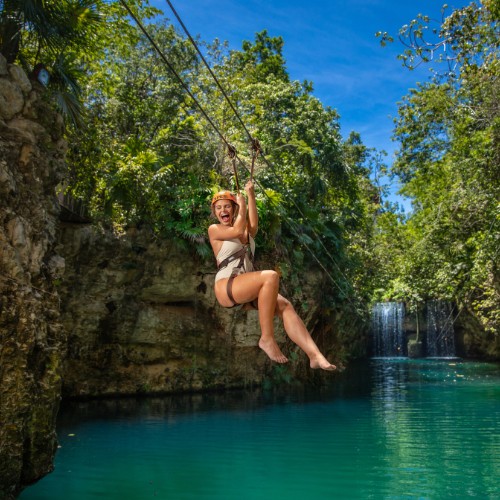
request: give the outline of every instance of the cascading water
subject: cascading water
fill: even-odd
[[[372,309],[372,325],[374,336],[374,355],[377,357],[392,357],[403,356],[404,340],[403,336],[404,304],[396,302],[377,303]]]
[[[451,357],[455,356],[455,346],[452,312],[452,307],[450,303],[438,300],[427,301],[427,357]]]

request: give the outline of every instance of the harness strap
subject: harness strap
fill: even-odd
[[[247,247],[245,247],[231,255],[221,262],[218,267],[218,271],[219,271],[227,267],[231,262],[235,260],[240,259],[240,263],[238,264],[237,268],[239,268],[243,265],[244,261],[244,258],[247,251]],[[253,262],[253,255],[251,258],[252,264]]]
[[[231,307],[235,307],[240,304],[236,302],[233,296],[232,289],[234,278],[239,275],[239,271],[244,264],[245,256],[247,252],[251,253],[249,257],[253,268],[253,254],[249,245],[249,239],[250,237],[247,233],[247,244],[240,250],[231,255],[221,262],[218,267],[218,272],[225,268],[232,262],[239,259],[239,263],[232,271],[231,275],[228,280],[227,285],[227,292],[229,299],[235,304]]]
[[[233,303],[234,304],[232,307],[239,305],[234,298],[232,293],[232,289],[234,278],[238,275],[233,271],[228,281],[227,286],[227,293],[229,298]]]
[[[227,293],[229,298],[234,304],[232,307],[239,305],[234,298],[232,293],[232,289],[234,278],[239,275],[239,271],[244,264],[245,255],[248,249],[244,248],[237,252],[226,259],[221,264],[225,264],[226,268],[229,262],[226,261],[231,261],[236,260],[238,257],[240,260],[238,264],[232,271],[231,275],[228,280],[227,285]],[[253,265],[253,259],[251,259],[252,263]],[[221,270],[221,268],[218,269]]]
[[[236,302],[232,294],[232,286],[234,279],[236,276],[232,274],[229,279],[228,281],[227,288],[227,292],[228,296],[233,303],[233,306],[227,307],[229,308],[233,308],[239,305],[241,305],[240,304]],[[258,299],[254,299],[253,301],[248,302],[251,306],[253,309],[258,310],[258,307],[253,303]]]

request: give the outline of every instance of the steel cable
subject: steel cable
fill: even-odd
[[[172,11],[181,25],[192,44],[200,56],[203,62],[221,91],[228,103],[244,129],[249,138],[250,142],[254,140],[237,111],[204,57],[198,47],[198,46],[192,37],[174,8],[170,0],[166,0]],[[317,233],[312,225],[308,224],[315,236],[342,276],[353,290],[353,288],[333,257],[324,244],[321,238]],[[284,185],[284,183],[274,168],[264,155],[262,149],[260,149],[260,154],[264,161],[275,177],[279,184]],[[305,221],[307,219],[298,205],[291,196],[290,199]]]
[[[220,90],[229,104],[231,108],[243,127],[248,136],[250,141],[254,140],[253,139],[250,133],[227,95],[225,91],[214,74],[212,70],[206,61],[198,46],[192,37],[174,8],[170,0],[166,0],[175,16],[179,22],[204,63],[213,78],[217,84]]]
[[[302,242],[323,270],[337,287],[342,294],[342,295],[346,297],[348,301],[355,310],[356,307],[345,292],[327,270],[319,260],[315,254],[307,244],[305,241]],[[284,219],[287,223],[292,231],[296,236],[300,239],[299,235],[288,218],[285,213],[286,208],[281,207],[283,211]],[[264,188],[257,179],[255,181],[262,191],[267,197],[271,203],[275,203],[270,196],[269,196]],[[243,162],[242,164],[243,168],[249,173],[251,173]]]
[[[207,120],[212,126],[219,136],[228,147],[229,149],[230,145],[209,117],[202,107],[198,101],[191,92],[189,88],[185,83],[180,77],[172,66],[168,61],[166,57],[156,44],[126,3],[125,0],[120,0],[122,4],[126,9],[139,27],[158,53],[164,62],[175,76],[184,88],[188,94],[193,100]]]
[[[189,88],[181,78],[169,62],[166,57],[153,40],[142,24],[137,18],[124,0],[119,0],[122,4],[158,53],[163,61],[175,76],[198,107],[208,122],[214,129],[222,140],[227,146],[229,150],[234,148],[225,138],[207,114],[201,105],[192,93]],[[351,301],[348,295],[342,290],[337,282],[326,269],[316,256],[307,243],[303,242],[306,247],[316,261],[354,308],[356,307]],[[293,226],[285,215],[285,219],[292,231],[300,240],[300,236],[295,230]],[[261,182],[255,181],[272,203],[273,201],[260,183]],[[239,162],[248,173],[250,173],[247,167],[239,157],[235,155]],[[292,201],[303,217],[305,217],[293,199]],[[352,287],[339,268],[342,275],[351,288]],[[262,152],[261,153],[265,162],[269,165]],[[330,257],[338,269],[338,266],[330,255]],[[195,45],[191,37],[189,36],[193,44]],[[228,98],[224,93],[225,97],[230,102]],[[323,242],[319,240],[322,245],[324,246]],[[316,235],[318,234],[311,228]],[[205,60],[203,59],[206,65],[208,66]],[[236,112],[231,105],[235,114]],[[325,248],[328,254],[330,253]],[[252,139],[251,135],[248,136]],[[273,172],[275,171],[270,167]]]

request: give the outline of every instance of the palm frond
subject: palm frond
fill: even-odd
[[[2,0],[0,4],[0,46],[2,50],[15,39],[19,39],[21,31],[25,29],[35,34],[41,45],[49,50],[53,54],[57,54],[61,49],[66,50],[77,45],[84,45],[91,50],[94,45],[95,36],[98,32],[100,24],[104,21],[104,17],[99,11],[100,0]],[[18,47],[14,54],[14,60],[19,51]],[[4,37],[8,31],[8,40]]]
[[[212,251],[210,247],[209,247],[207,243],[202,243],[204,244],[200,244],[196,245],[196,251],[198,255],[205,259],[210,257],[212,255]]]
[[[173,243],[179,248],[182,250],[188,251],[190,250],[190,246],[188,242],[182,238],[174,237],[173,239]]]
[[[66,14],[70,28],[79,33],[87,32],[93,32],[98,29],[99,25],[103,20],[102,16],[97,9],[95,0],[78,0],[68,4],[66,9]]]
[[[314,243],[314,242],[307,234],[303,233],[297,236],[301,244],[310,245]]]
[[[81,89],[79,81],[84,75],[85,73],[77,60],[76,55],[68,53],[61,52],[54,62],[51,68],[51,83],[59,86],[69,88],[78,97],[81,93]]]
[[[317,176],[314,181],[313,186],[313,194],[315,198],[319,197],[320,196],[324,196],[327,192],[327,186],[324,180],[319,176]]]
[[[7,16],[11,19],[15,19],[18,23],[19,28],[19,32],[26,26],[31,30],[37,33],[38,37],[43,40],[44,44],[54,50],[60,38],[58,31],[58,25],[61,25],[64,17],[64,12],[61,2],[38,0],[4,0],[2,16]]]
[[[67,91],[67,90],[56,89],[53,93],[57,106],[59,112],[77,128],[83,128],[83,107],[81,102],[75,94]]]
[[[80,99],[81,93],[81,89],[79,81],[83,76],[84,72],[74,54],[60,53],[50,69],[51,73],[50,88],[52,89],[58,109],[64,117],[70,121],[76,128],[82,128],[84,111],[83,105]]]
[[[58,25],[58,33],[61,38],[71,43],[80,43],[84,41],[89,48],[93,45],[93,36],[98,30],[100,25],[104,18],[97,9],[95,0],[74,0],[66,3],[64,11],[65,22]]]
[[[204,232],[201,228],[197,227],[193,227],[191,228],[186,228],[180,231],[180,233],[182,237],[195,243],[201,244],[205,242],[206,240],[206,236]]]

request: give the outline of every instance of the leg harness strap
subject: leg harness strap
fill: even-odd
[[[228,280],[227,285],[227,292],[228,296],[233,303],[235,305],[231,306],[234,307],[241,304],[237,303],[232,294],[232,287],[234,279],[234,278],[238,275],[233,272]]]
[[[232,289],[234,278],[239,275],[239,271],[243,266],[246,253],[250,251],[250,258],[253,267],[253,255],[248,244],[244,248],[233,254],[220,263],[218,271],[222,270],[226,267],[232,262],[239,259],[239,263],[233,270],[228,280],[227,285],[227,292],[229,299],[235,304],[230,308],[240,305],[234,298],[232,293]]]

